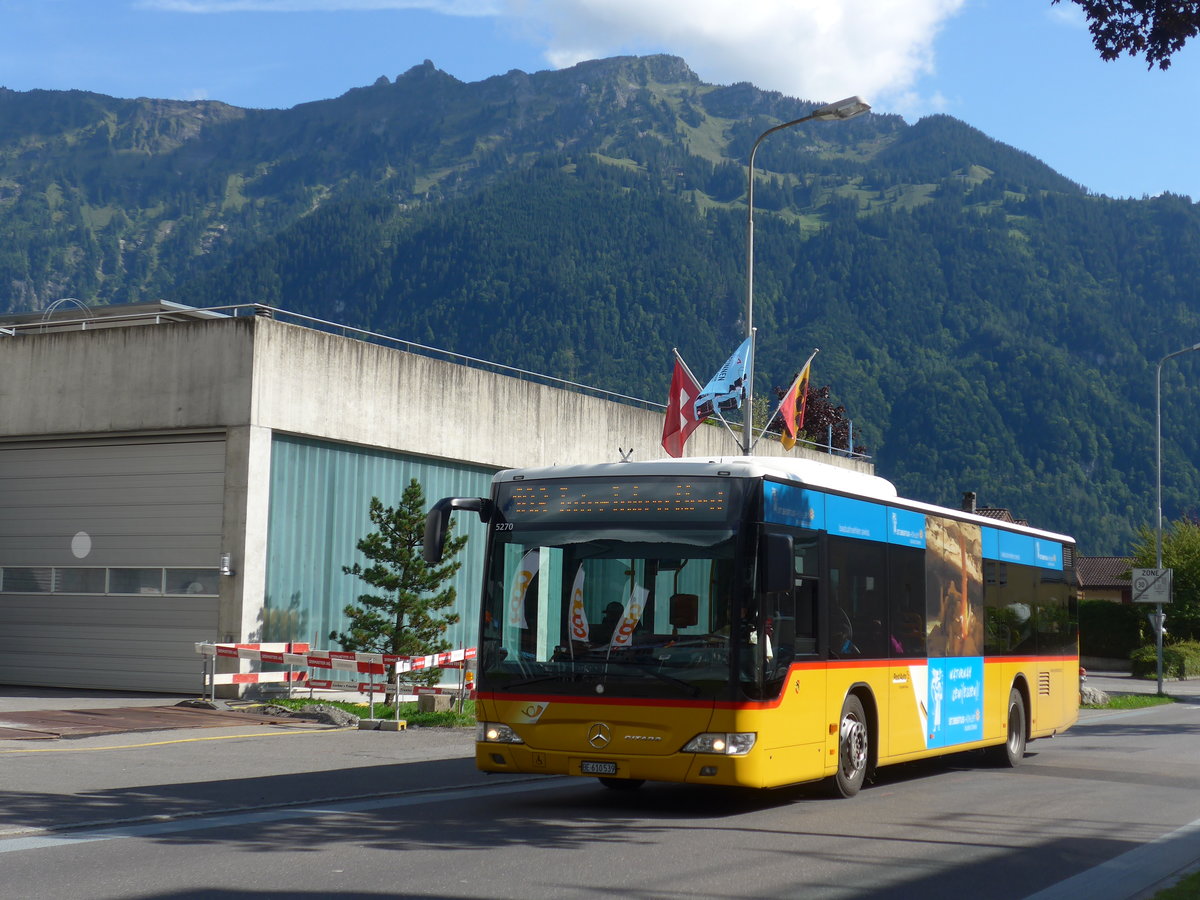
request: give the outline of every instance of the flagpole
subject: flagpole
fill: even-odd
[[[773,127],[760,134],[752,146],[748,162],[746,263],[746,336],[750,343],[750,355],[747,368],[747,381],[744,390],[746,409],[743,421],[743,455],[750,456],[753,446],[751,441],[752,433],[755,335],[753,321],[754,201],[753,203],[755,158],[759,146],[764,139],[775,132],[809,121],[845,120],[869,111],[870,106],[856,96],[819,107],[806,116]]]
[[[762,438],[767,431],[771,422],[778,416],[781,411],[786,394],[784,398],[781,398],[773,413],[768,418],[766,423],[751,447],[751,451]],[[813,352],[800,369],[796,377],[798,379],[815,358],[816,355],[820,352],[820,348],[814,348]],[[790,392],[791,386],[788,387]]]
[[[730,434],[734,438],[735,442],[738,442],[738,438],[737,433],[733,432],[732,427],[724,417],[719,408],[714,406],[714,413],[720,420]]]
[[[683,367],[688,376],[695,382],[700,384],[676,348],[672,348],[672,351],[676,359]]]
[[[714,414],[718,417],[736,443],[738,442],[737,435],[733,432],[732,428],[721,412],[718,406],[714,404],[713,410]],[[682,365],[689,376],[694,381],[698,382],[688,366],[679,354],[676,348],[672,349],[678,362]]]

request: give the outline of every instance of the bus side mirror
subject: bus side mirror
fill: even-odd
[[[484,498],[443,498],[435,503],[427,515],[423,540],[422,555],[426,563],[433,565],[441,562],[448,527],[450,512],[454,510],[476,511],[485,523],[491,516],[493,505],[491,500]]]
[[[793,541],[789,535],[767,533],[763,538],[761,558],[762,588],[763,593],[774,593],[790,591],[794,585]]]

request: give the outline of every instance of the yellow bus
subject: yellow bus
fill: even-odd
[[[476,761],[484,771],[596,777],[610,789],[634,788],[648,780],[767,788],[826,779],[836,795],[853,796],[876,767],[982,747],[1002,765],[1018,765],[1029,740],[1058,734],[1078,716],[1078,645],[1073,540],[1066,536],[900,498],[890,481],[812,460],[737,457],[682,459],[500,471],[489,498],[444,498],[428,514],[424,553],[429,562],[439,560],[451,510],[475,511],[489,526],[478,647]]]

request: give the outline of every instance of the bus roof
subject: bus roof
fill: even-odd
[[[879,500],[890,500],[899,497],[892,483],[881,477],[808,459],[776,457],[735,456],[731,457],[700,457],[503,470],[495,475],[494,482],[529,479],[619,476],[722,476],[752,478],[767,477]]]
[[[502,470],[494,476],[493,483],[521,480],[599,477],[678,476],[716,476],[772,479],[840,493],[868,500],[891,503],[925,513],[950,516],[990,527],[1036,535],[1074,545],[1074,539],[1065,535],[994,519],[969,512],[901,498],[893,484],[882,477],[805,458],[734,456],[730,457],[700,457],[572,465]]]

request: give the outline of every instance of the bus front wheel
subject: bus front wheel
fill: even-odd
[[[851,695],[846,698],[840,715],[838,757],[838,769],[832,780],[835,796],[849,798],[856,795],[865,781],[869,760],[870,737],[867,721],[862,704],[857,696]]]
[[[1008,703],[1006,742],[1002,745],[992,748],[993,758],[997,764],[1007,767],[1015,767],[1022,762],[1026,747],[1026,714],[1023,696],[1018,689],[1012,688]]]

